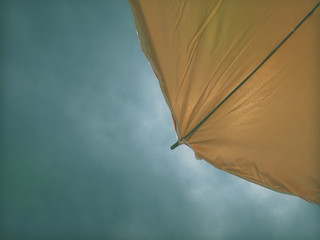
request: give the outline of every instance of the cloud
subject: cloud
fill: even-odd
[[[215,168],[204,161],[196,160],[191,149],[183,145],[171,152],[169,146],[176,141],[171,115],[160,90],[159,85],[139,46],[129,6],[125,1],[106,1],[81,2],[61,1],[41,4],[37,1],[7,1],[6,5],[5,52],[5,89],[3,114],[3,149],[1,200],[1,232],[9,239],[212,239],[316,239],[319,234],[319,208],[295,197],[280,194],[245,181]]]

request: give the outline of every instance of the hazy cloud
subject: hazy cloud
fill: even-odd
[[[1,134],[2,153],[1,170],[1,231],[4,239],[209,239],[319,239],[320,208],[297,198],[277,193],[250,183],[217,169],[203,161],[195,160],[193,152],[183,145],[172,152],[168,147],[176,141],[172,119],[155,77],[140,48],[128,1],[34,1],[3,1],[4,13],[2,78],[4,87]]]

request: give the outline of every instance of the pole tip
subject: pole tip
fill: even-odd
[[[179,146],[179,140],[169,148],[172,150],[173,150],[177,147]]]

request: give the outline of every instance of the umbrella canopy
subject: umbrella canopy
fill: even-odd
[[[320,32],[320,2],[313,0],[298,1],[286,0],[246,0],[238,1],[208,0],[189,1],[155,0],[129,0],[135,20],[137,30],[142,48],[159,81],[161,89],[173,116],[178,140],[172,148],[184,143],[192,148],[196,154],[218,168],[250,181],[280,192],[296,195],[311,202],[320,203]]]

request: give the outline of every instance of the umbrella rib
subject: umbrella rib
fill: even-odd
[[[277,45],[261,63],[243,80],[239,85],[222,100],[205,118],[195,127],[185,136],[180,139],[176,140],[178,141],[170,147],[171,151],[177,147],[185,141],[189,139],[203,124],[219,107],[237,91],[240,87],[258,71],[269,59],[292,35],[305,21],[305,20],[311,16],[316,9],[320,6],[320,2],[318,2],[314,8],[305,16],[289,34]]]

